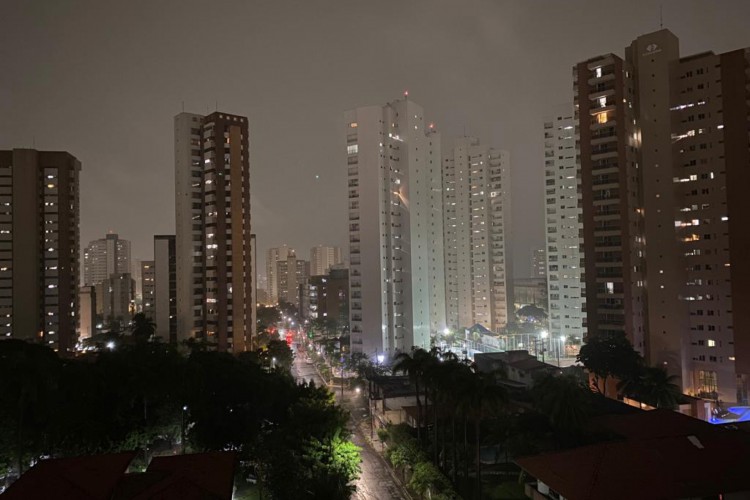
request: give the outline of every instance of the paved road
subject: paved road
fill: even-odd
[[[369,432],[369,421],[366,415],[366,400],[352,391],[345,391],[342,401],[340,388],[333,387],[334,392],[339,403],[351,413],[351,421],[352,441],[361,448],[362,461],[361,465],[362,473],[356,485],[358,489],[352,499],[361,500],[405,500],[409,498],[403,492],[399,484],[395,481],[383,460],[373,448],[365,437]],[[313,365],[304,362],[304,352],[298,352],[291,373],[299,380],[314,380],[316,384],[325,384],[318,374]]]

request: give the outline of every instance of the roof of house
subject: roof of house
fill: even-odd
[[[60,500],[94,500],[111,498],[122,476],[137,453],[133,451],[114,454],[43,460],[27,471],[1,495],[3,500],[38,498],[54,498]]]
[[[558,493],[571,500],[636,498],[643,499],[697,497],[750,490],[747,472],[750,468],[750,437],[744,433],[719,428],[705,422],[667,410],[653,411],[599,418],[597,424],[613,431],[625,439],[618,441],[611,441],[564,451],[520,458],[516,461],[522,468]]]
[[[22,475],[0,498],[4,500],[43,498],[52,498],[60,500],[141,500],[157,498],[161,500],[229,500],[232,496],[236,455],[234,452],[215,452],[157,457],[152,459],[146,471],[142,473],[126,473],[127,468],[138,452],[134,452],[44,460]]]

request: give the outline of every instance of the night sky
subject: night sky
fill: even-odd
[[[620,55],[634,37],[659,29],[659,5],[663,5],[663,24],[680,38],[682,56],[710,50],[720,52],[750,46],[750,1],[427,1],[281,0],[253,1],[129,1],[0,0],[0,149],[34,146],[44,150],[67,150],[81,159],[81,247],[111,230],[133,242],[133,258],[152,258],[152,235],[174,233],[173,116],[183,110],[202,114],[217,109],[250,117],[253,232],[258,236],[260,274],[265,274],[265,249],[287,242],[307,258],[309,247],[318,244],[347,245],[346,171],[343,111],[357,106],[381,104],[400,97],[405,89],[442,133],[444,146],[463,132],[511,152],[515,270],[518,277],[529,275],[529,249],[543,245],[543,120],[559,105],[572,100],[572,64],[609,51]]]

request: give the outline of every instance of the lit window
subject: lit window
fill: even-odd
[[[606,123],[608,120],[608,114],[607,112],[604,112],[597,114],[597,123],[602,124]]]
[[[707,346],[710,347],[715,347],[716,345],[716,344],[715,340],[709,339],[707,341]]]
[[[350,124],[349,122],[349,127],[352,128],[356,128],[358,127],[358,123],[356,122],[351,122]]]
[[[599,67],[595,69],[596,78],[598,78],[602,77],[602,69],[603,68]]]
[[[351,155],[352,154],[357,154],[358,152],[358,145],[356,144],[352,144],[354,145],[348,145],[347,148],[347,154]]]

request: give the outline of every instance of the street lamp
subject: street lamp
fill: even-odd
[[[276,359],[276,357],[272,357],[272,369],[275,369]]]
[[[377,356],[378,364],[381,366],[385,358],[383,354],[378,354]]]
[[[185,455],[186,445],[186,413],[188,409],[187,405],[183,405],[182,409],[182,413],[181,436],[181,442],[182,454]]]

